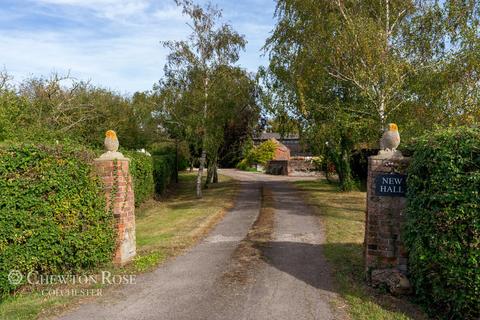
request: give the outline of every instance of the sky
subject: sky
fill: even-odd
[[[0,69],[4,69],[17,83],[28,77],[48,76],[54,72],[64,75],[68,74],[76,79],[88,81],[95,85],[114,90],[122,94],[129,95],[137,91],[149,90],[162,76],[168,50],[161,45],[161,41],[186,39],[191,30],[186,24],[188,20],[172,0],[0,0]],[[267,64],[268,60],[262,53],[261,49],[274,26],[275,0],[211,0],[223,10],[224,21],[230,23],[236,31],[245,36],[248,43],[238,64],[249,71],[256,71],[258,66]],[[204,4],[207,0],[197,0],[197,3]]]

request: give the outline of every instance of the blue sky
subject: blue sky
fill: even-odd
[[[90,80],[93,84],[112,89],[124,94],[151,89],[152,85],[162,77],[165,60],[168,51],[161,46],[160,41],[185,39],[189,32],[189,28],[186,24],[187,19],[175,5],[173,0],[0,0],[0,68],[4,68],[17,82],[31,76],[47,76],[53,72],[70,75],[81,80]],[[250,71],[255,71],[259,65],[265,65],[268,59],[262,56],[260,50],[274,25],[273,15],[275,7],[275,0],[211,0],[223,9],[225,21],[231,23],[235,30],[246,36],[248,44],[238,64]]]

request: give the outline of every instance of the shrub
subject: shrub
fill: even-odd
[[[101,183],[93,172],[92,160],[94,156],[91,152],[72,147],[62,146],[37,146],[16,144],[0,149],[0,295],[4,296],[18,286],[8,282],[9,270],[18,270],[24,274],[33,271],[50,274],[76,271],[89,268],[110,260],[114,249],[115,239],[113,216],[105,210],[105,202]]]
[[[241,170],[245,170],[254,165],[257,164],[264,166],[271,160],[273,159],[274,155],[277,145],[271,140],[267,140],[259,145],[248,150],[243,160],[237,164],[237,168]]]
[[[326,163],[325,158],[322,156],[315,156],[317,157],[313,157],[311,161],[314,166],[314,170],[317,171],[326,171],[323,169],[327,166],[325,165]]]
[[[247,171],[250,167],[250,165],[248,164],[246,159],[242,159],[236,166],[236,168],[240,170]]]
[[[480,275],[479,271],[480,247],[480,130],[465,127],[438,131],[427,135],[417,141],[412,162],[409,170],[407,220],[405,234],[405,242],[409,251],[409,264],[412,280],[419,298],[433,314],[445,319],[478,319],[480,313],[478,299],[480,291]]]
[[[130,159],[130,164],[129,166],[131,175],[132,175],[134,183],[135,201],[135,205],[138,206],[146,200],[147,200],[153,196],[155,189],[153,174],[153,161],[152,157],[144,153],[133,151],[123,151],[124,155]]]
[[[158,194],[163,194],[166,189],[168,185],[174,178],[176,173],[175,170],[175,155],[168,154],[164,155],[153,155],[153,174],[155,185],[155,192]]]
[[[157,143],[152,146],[152,155],[166,155],[174,157],[178,151],[178,170],[181,171],[187,169],[189,166],[189,162],[190,154],[187,142],[178,141],[178,146],[171,142],[163,143]]]

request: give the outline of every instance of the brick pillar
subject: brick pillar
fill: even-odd
[[[392,269],[397,270],[404,274],[407,272],[407,254],[404,247],[401,233],[405,220],[406,196],[398,194],[380,194],[376,184],[387,180],[380,179],[376,180],[378,176],[392,173],[392,167],[399,174],[405,174],[409,162],[409,158],[404,157],[399,153],[393,154],[380,154],[376,156],[369,157],[368,166],[367,197],[367,206],[364,247],[367,277],[373,270],[382,269]],[[386,191],[389,185],[380,190]]]
[[[95,159],[96,170],[103,182],[107,206],[106,210],[111,211],[115,219],[115,226],[117,233],[116,247],[113,262],[117,265],[123,265],[130,261],[136,254],[135,219],[135,214],[133,182],[132,178],[129,172],[129,159],[123,157],[120,152],[114,154],[121,156],[115,159],[104,155],[99,158]],[[112,195],[114,195],[115,199],[111,199]]]

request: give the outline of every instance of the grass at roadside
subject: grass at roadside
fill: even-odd
[[[204,192],[204,197],[200,200],[196,199],[194,187],[196,174],[182,174],[178,185],[173,194],[169,195],[167,201],[153,201],[138,210],[136,223],[137,257],[133,265],[136,271],[145,271],[155,266],[169,257],[176,255],[192,245],[206,234],[222,218],[224,214],[233,204],[233,198],[236,193],[235,182],[230,178],[220,175],[220,184],[211,185]]]
[[[348,311],[352,319],[378,320],[382,319],[425,319],[423,313],[415,306],[404,299],[396,298],[372,289],[366,285],[364,278],[363,248],[365,221],[366,197],[365,192],[339,192],[337,186],[324,181],[301,181],[294,184],[302,191],[306,201],[316,209],[315,211],[322,219],[326,231],[325,255],[333,268],[339,293],[348,305]]]
[[[179,254],[194,244],[212,229],[228,209],[232,206],[236,192],[236,184],[231,178],[220,176],[220,183],[205,189],[203,200],[196,199],[194,190],[195,174],[181,173],[179,184],[174,186],[168,195],[160,201],[151,201],[136,209],[136,227],[137,255],[134,262],[122,268],[116,268],[111,265],[103,266],[101,270],[106,270],[114,274],[134,274],[151,270],[168,258]],[[49,296],[41,293],[41,290],[58,289],[80,289],[77,285],[31,288],[27,287],[0,303],[0,319],[7,320],[41,319],[57,313],[81,301],[83,297],[77,297],[53,295]],[[95,286],[82,286],[81,289],[108,288],[99,285]],[[95,274],[99,270],[95,270],[86,274]]]

